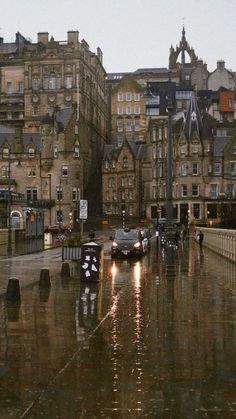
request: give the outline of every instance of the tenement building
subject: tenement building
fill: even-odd
[[[77,209],[79,199],[87,199],[89,212],[100,213],[102,204],[101,189],[101,164],[103,147],[107,142],[107,124],[108,126],[106,87],[105,81],[106,73],[103,66],[102,50],[98,47],[96,53],[91,52],[88,44],[84,39],[80,40],[78,31],[68,31],[66,41],[57,41],[46,32],[38,33],[38,40],[34,43],[28,40],[18,32],[14,42],[6,43],[0,37],[0,123],[6,127],[10,126],[21,131],[22,135],[18,139],[19,144],[15,144],[15,136],[3,134],[8,130],[2,128],[0,156],[1,167],[6,165],[3,157],[8,155],[10,164],[13,168],[15,160],[22,162],[21,169],[14,173],[14,182],[9,182],[12,192],[17,192],[29,197],[31,189],[31,208],[38,200],[51,199],[50,211],[44,207],[45,225],[60,223],[64,227],[74,224],[78,218]],[[0,190],[6,189],[6,181],[3,177],[9,175],[1,168]],[[35,155],[40,156],[36,162]],[[32,165],[36,170],[31,170]]]

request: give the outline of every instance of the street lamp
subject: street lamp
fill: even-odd
[[[7,210],[7,220],[8,234],[7,247],[7,251],[8,255],[11,255],[12,251],[12,238],[11,219],[11,159],[10,150],[9,148],[8,157],[8,191]]]

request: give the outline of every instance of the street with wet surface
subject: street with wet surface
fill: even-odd
[[[197,243],[192,239],[175,249],[157,251],[154,237],[149,253],[140,260],[127,259],[111,260],[108,250],[109,242],[104,244],[103,274],[98,283],[80,282],[79,268],[75,262],[71,268],[74,277],[69,278],[61,277],[60,248],[37,255],[26,255],[7,261],[0,260],[2,292],[8,276],[20,277],[21,285],[21,304],[8,303],[2,294],[0,316],[0,417],[5,419],[12,418],[72,418],[166,418],[170,419],[205,418],[236,418],[236,266],[204,248],[200,250]],[[46,266],[52,271],[51,288],[42,288],[38,286],[39,270]],[[27,275],[35,279],[31,282]]]

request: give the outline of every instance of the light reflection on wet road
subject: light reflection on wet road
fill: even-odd
[[[80,283],[78,278],[55,278],[50,290],[42,290],[36,285],[23,289],[21,306],[16,307],[6,306],[4,300],[1,301],[0,322],[0,418],[7,418],[120,418],[166,418],[170,419],[205,418],[236,418],[236,266],[205,250],[201,251],[194,242],[177,250],[157,253],[155,245],[142,261],[128,260],[112,261],[108,255],[104,260],[103,280],[98,283]]]

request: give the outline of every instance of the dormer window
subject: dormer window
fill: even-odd
[[[197,149],[199,149],[198,144],[192,144],[192,152],[193,154],[197,154],[199,150]]]
[[[115,169],[116,165],[116,164],[115,160],[112,160],[112,168]]]
[[[180,153],[182,154],[186,154],[186,144],[182,144],[180,147]]]
[[[107,160],[105,160],[105,169],[109,169],[109,164]]]
[[[125,157],[123,159],[123,168],[128,168],[128,159],[129,158]]]

